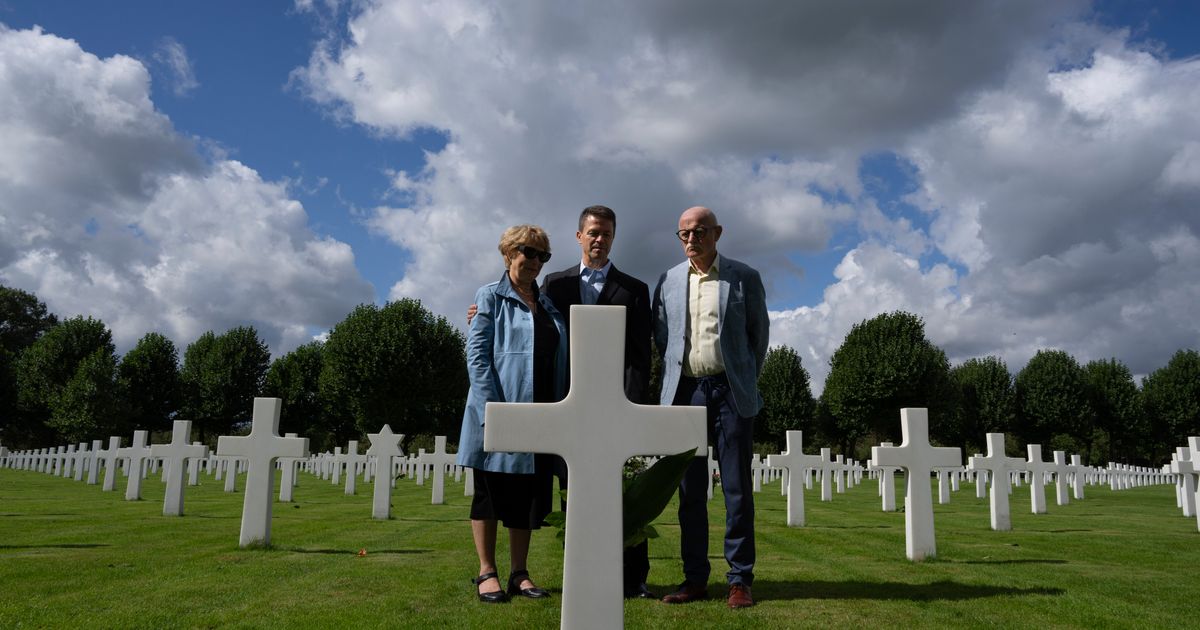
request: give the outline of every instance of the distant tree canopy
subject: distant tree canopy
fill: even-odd
[[[795,350],[786,345],[773,348],[768,351],[758,383],[759,390],[763,397],[764,405],[758,416],[758,425],[760,432],[755,437],[761,441],[770,441],[782,449],[785,445],[785,435],[788,430],[810,431],[817,404],[811,392],[809,374],[802,364],[801,358]]]
[[[11,442],[12,438],[27,440],[46,435],[44,419],[31,414],[18,404],[17,363],[18,355],[58,322],[56,316],[48,311],[46,306],[32,294],[18,289],[0,286],[0,434]]]
[[[1083,367],[1086,382],[1089,404],[1094,416],[1094,427],[1097,438],[1104,444],[1103,454],[1107,462],[1134,458],[1150,433],[1142,411],[1142,399],[1130,370],[1117,359],[1091,361]]]
[[[323,367],[324,345],[315,341],[299,347],[275,360],[267,372],[264,395],[282,399],[280,434],[292,432],[310,439],[310,447],[315,451],[329,449],[356,434],[352,426],[338,427],[330,426],[319,389],[319,379]]]
[[[416,300],[402,299],[382,306],[361,305],[331,330],[325,344],[319,390],[335,427],[339,418],[351,419],[359,433],[373,433],[387,423],[394,432],[406,434],[404,447],[416,434],[441,434],[457,436],[468,387],[465,352],[465,338],[444,317],[435,317]]]
[[[1012,430],[1023,442],[1043,445],[1043,450],[1069,450],[1089,455],[1093,437],[1093,413],[1089,401],[1086,375],[1074,358],[1066,352],[1058,350],[1040,350],[1017,375],[1015,381],[1017,416]]]
[[[185,349],[183,366],[180,372],[183,392],[182,416],[192,421],[202,441],[207,434],[230,435],[235,424],[250,421],[254,397],[260,395],[269,365],[269,351],[252,326],[234,327],[220,336],[207,332]]]
[[[987,432],[1007,432],[1015,415],[1013,379],[1004,362],[996,356],[970,359],[950,370],[950,379],[956,404],[952,414],[947,414],[944,422],[933,428],[931,434],[944,444],[961,447],[965,458],[969,453],[983,452]]]
[[[830,441],[840,446],[843,453],[851,454],[860,440],[871,433],[886,438],[899,439],[899,409],[906,407],[929,407],[931,425],[937,425],[950,411],[949,365],[945,354],[925,337],[923,320],[914,314],[898,311],[880,315],[855,325],[830,360],[830,370],[822,397],[828,411],[824,429]]]
[[[49,329],[20,354],[17,364],[18,401],[28,415],[45,418],[45,426],[69,442],[75,442],[96,437],[118,411],[118,400],[115,381],[116,359],[111,333],[100,320],[75,316]]]
[[[160,333],[148,333],[138,341],[136,345],[123,356],[117,369],[117,377],[121,396],[125,402],[125,419],[128,425],[119,433],[124,434],[136,429],[155,431],[169,431],[172,416],[179,409],[182,390],[178,364],[178,353],[173,342]]]
[[[1142,389],[1145,411],[1153,437],[1154,451],[1153,455],[1156,460],[1168,458],[1175,447],[1184,445],[1186,436],[1200,435],[1200,353],[1194,350],[1179,350],[1170,360],[1167,365],[1153,372],[1144,379]]]

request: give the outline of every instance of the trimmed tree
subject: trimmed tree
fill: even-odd
[[[204,441],[206,434],[228,435],[236,424],[248,421],[252,412],[253,398],[261,393],[270,359],[269,351],[252,326],[234,327],[219,337],[208,331],[186,349],[181,374],[184,396],[182,415],[192,420],[199,433],[199,439]]]
[[[1082,451],[1086,460],[1090,462],[1090,448],[1092,441],[1092,413],[1088,399],[1086,378],[1082,369],[1072,356],[1062,350],[1040,350],[1017,375],[1015,381],[1015,393],[1018,416],[1013,424],[1014,433],[1024,442],[1042,444],[1044,451],[1056,450]]]
[[[69,319],[50,329],[20,354],[17,363],[18,402],[34,421],[46,427],[36,436],[44,439],[64,439],[75,441],[99,436],[110,428],[116,414],[115,352],[111,333],[100,320],[82,316]]]
[[[811,436],[811,427],[816,405],[810,389],[810,376],[802,364],[802,359],[793,348],[784,345],[769,349],[758,382],[758,388],[763,398],[764,405],[758,416],[758,426],[763,429],[764,437],[780,448],[784,447],[786,430],[808,430]]]
[[[327,420],[324,402],[320,395],[319,384],[323,363],[324,347],[321,342],[314,341],[299,347],[273,361],[267,373],[263,395],[282,399],[280,433],[293,432],[309,438],[314,452],[327,449],[341,443],[337,438],[354,427],[333,427]]]
[[[1123,363],[1114,358],[1109,360],[1097,360],[1087,363],[1083,368],[1086,380],[1088,396],[1095,429],[1102,432],[1107,448],[1101,453],[1093,453],[1092,465],[1101,463],[1098,459],[1102,453],[1107,461],[1135,461],[1142,458],[1143,445],[1148,432],[1142,413],[1141,395],[1130,371]]]
[[[1200,435],[1200,353],[1194,350],[1180,350],[1175,353],[1166,366],[1153,372],[1144,379],[1142,391],[1146,414],[1154,437],[1155,452],[1151,453],[1153,461],[1164,461],[1168,459],[1174,448],[1186,444],[1187,436]]]
[[[941,441],[958,446],[963,449],[963,453],[980,452],[987,432],[1006,432],[1013,420],[1015,405],[1013,378],[1004,362],[999,357],[989,356],[982,358],[972,358],[950,370],[950,379],[954,385],[956,402],[952,421],[944,423],[942,431],[937,435]]]
[[[896,310],[856,324],[830,359],[831,368],[822,397],[831,415],[831,422],[827,428],[844,453],[851,454],[861,438],[872,432],[880,437],[898,440],[900,436],[899,410],[904,407],[924,407],[929,409],[933,432],[950,409],[949,365],[945,354],[925,337],[923,320],[914,314]]]
[[[358,433],[376,432],[383,424],[389,424],[394,432],[406,434],[404,448],[418,434],[442,434],[457,437],[468,387],[464,337],[444,317],[435,317],[416,300],[402,299],[382,306],[360,305],[332,329],[325,343],[319,389],[334,427],[344,419],[351,420]],[[339,442],[347,436],[336,435]]]
[[[173,342],[161,333],[147,333],[122,358],[117,370],[117,375],[130,429],[143,429],[153,431],[168,431],[171,427],[171,418],[179,410],[182,388],[179,371],[177,350]]]

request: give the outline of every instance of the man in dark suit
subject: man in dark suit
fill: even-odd
[[[651,363],[650,341],[652,333],[649,288],[645,283],[618,270],[608,258],[615,237],[616,215],[610,208],[598,205],[585,208],[580,215],[576,237],[581,249],[581,263],[545,277],[541,289],[561,313],[569,314],[571,304],[626,306],[624,386],[627,398],[636,404],[655,404],[649,394]],[[647,541],[624,550],[624,593],[627,598],[655,598],[646,585],[649,568]],[[561,458],[556,458],[559,462],[555,473],[559,478],[561,487],[567,487],[567,471]],[[468,309],[468,324],[475,313],[475,304]]]
[[[637,404],[655,404],[649,397],[651,320],[649,289],[647,284],[618,270],[608,258],[616,230],[616,213],[604,206],[589,206],[580,215],[576,237],[581,249],[581,263],[545,277],[542,289],[562,313],[567,314],[572,304],[622,305],[626,307],[625,360],[624,388],[628,399]],[[624,591],[626,597],[655,598],[645,584],[649,569],[647,542],[624,550]],[[566,486],[566,468],[558,471],[561,485]]]

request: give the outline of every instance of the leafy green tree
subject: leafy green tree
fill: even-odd
[[[51,431],[38,435],[43,439],[81,439],[85,437],[99,437],[114,421],[116,395],[114,374],[109,366],[115,367],[115,352],[111,333],[100,320],[81,316],[69,319],[50,329],[22,352],[17,361],[17,384],[19,405]]]
[[[765,429],[762,436],[781,448],[785,445],[786,430],[810,430],[816,404],[811,392],[809,374],[802,364],[802,359],[793,348],[784,345],[769,349],[758,382],[758,388],[764,400],[764,405],[758,416],[759,426]]]
[[[1096,429],[1102,432],[1107,446],[1104,461],[1136,461],[1141,459],[1140,449],[1148,432],[1142,412],[1141,395],[1130,371],[1123,363],[1114,358],[1109,360],[1097,360],[1087,363],[1083,368],[1086,379],[1090,407],[1094,414],[1093,422]],[[1093,460],[1086,463],[1093,465],[1104,463],[1097,460],[1100,453],[1092,453]]]
[[[1013,425],[1014,433],[1025,443],[1042,444],[1044,452],[1051,449],[1081,451],[1089,462],[1093,423],[1088,397],[1086,377],[1082,369],[1071,355],[1061,350],[1040,350],[1017,375],[1015,381],[1015,393],[1018,416]]]
[[[31,446],[38,441],[32,437],[46,432],[44,415],[33,414],[18,404],[17,363],[19,354],[43,334],[58,323],[55,315],[48,312],[46,305],[33,294],[17,289],[0,286],[0,440],[10,446]]]
[[[39,337],[58,323],[55,315],[48,312],[46,305],[33,294],[22,290],[0,286],[0,347],[14,355],[30,345]]]
[[[830,431],[844,453],[852,453],[858,441],[869,433],[895,440],[900,438],[899,410],[904,407],[925,407],[929,409],[932,433],[950,410],[947,400],[950,394],[949,365],[945,353],[925,338],[923,320],[914,314],[899,311],[880,315],[855,325],[831,358],[831,368],[822,396],[832,417]]]
[[[350,439],[354,426],[331,426],[324,409],[324,402],[320,395],[319,384],[323,363],[324,345],[315,341],[299,347],[273,361],[267,373],[264,395],[282,399],[280,433],[293,432],[309,438],[313,451],[329,449],[341,443],[343,435]]]
[[[944,443],[959,446],[964,454],[982,451],[987,432],[1007,432],[1014,415],[1014,396],[1013,379],[1002,359],[994,356],[972,358],[950,370],[950,379],[954,385],[956,404],[952,421],[944,423],[943,429],[937,436]]]
[[[74,373],[51,404],[51,416],[48,424],[67,442],[77,442],[101,438],[106,435],[125,433],[117,424],[123,415],[119,403],[116,375],[117,359],[110,348],[98,348],[79,363]]]
[[[1142,390],[1146,416],[1153,434],[1154,450],[1151,461],[1166,461],[1176,446],[1186,445],[1188,436],[1200,435],[1200,353],[1191,349],[1177,351],[1163,368],[1156,370],[1144,379]]]
[[[142,429],[152,431],[166,431],[170,429],[171,418],[178,410],[181,402],[182,390],[178,362],[178,353],[173,342],[161,333],[147,333],[122,358],[117,370],[117,376],[124,407],[127,412],[128,429]]]
[[[359,432],[375,432],[384,424],[389,424],[394,432],[406,434],[404,448],[417,434],[444,434],[453,438],[457,436],[468,387],[464,337],[444,317],[435,317],[416,300],[402,299],[382,306],[360,305],[332,329],[324,347],[324,362],[320,379],[320,392],[331,418],[349,417]]]
[[[208,433],[228,435],[236,424],[250,421],[254,399],[262,390],[270,358],[269,350],[252,326],[234,327],[220,336],[207,332],[185,350],[183,366],[180,372],[184,395],[182,414],[185,418],[193,420],[202,441]]]

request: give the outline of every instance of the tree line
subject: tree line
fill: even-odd
[[[442,317],[435,317],[417,301],[405,299],[382,305],[360,305],[332,329],[324,341],[308,343],[272,361],[267,346],[252,326],[238,326],[222,333],[206,332],[184,349],[181,362],[176,344],[160,333],[147,333],[123,356],[117,357],[111,331],[98,319],[80,316],[60,321],[32,293],[0,286],[0,441],[10,448],[38,447],[131,435],[134,429],[168,432],[174,419],[191,419],[197,439],[212,444],[218,436],[248,430],[254,396],[278,397],[283,400],[279,430],[309,437],[313,450],[331,449],[386,425],[406,434],[406,447],[418,434],[457,434],[467,388],[464,337]]]
[[[273,360],[253,326],[238,326],[222,333],[206,332],[186,347],[181,361],[173,341],[158,333],[147,333],[123,356],[117,357],[110,330],[100,320],[81,316],[60,321],[32,293],[0,286],[0,442],[13,449],[130,435],[135,428],[166,433],[173,418],[192,420],[198,439],[207,442],[246,429],[255,395],[283,399],[280,431],[309,437],[313,450],[326,450],[376,431],[385,423],[406,436],[406,450],[417,436],[457,435],[468,386],[464,337],[445,318],[434,316],[416,300],[404,299],[382,305],[359,305],[321,341],[311,342]],[[999,357],[974,358],[951,367],[944,352],[926,338],[922,319],[898,310],[856,323],[830,359],[830,370],[821,397],[814,397],[800,353],[786,345],[771,348],[758,385],[766,403],[755,427],[759,450],[780,450],[787,430],[803,430],[808,451],[823,446],[865,460],[870,446],[885,441],[899,442],[899,408],[928,407],[931,438],[939,444],[963,448],[964,457],[983,451],[986,432],[1006,432],[1010,454],[1019,454],[1027,442],[1081,454],[1092,465],[1113,461],[1160,465],[1190,435],[1200,435],[1200,353],[1180,349],[1167,364],[1136,383],[1129,369],[1116,358],[1081,364],[1061,350],[1041,350],[1014,376]],[[662,366],[655,362],[651,389],[657,389]]]

